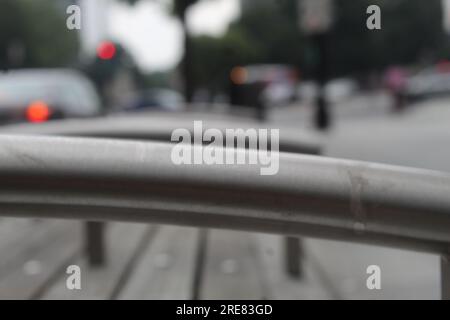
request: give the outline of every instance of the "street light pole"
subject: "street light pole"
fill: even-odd
[[[301,30],[310,37],[314,46],[318,61],[314,71],[316,80],[318,84],[318,94],[316,100],[316,110],[314,120],[316,129],[325,130],[329,128],[331,123],[331,118],[328,103],[325,94],[325,87],[326,83],[329,79],[329,60],[328,39],[329,31],[333,23],[333,0],[299,0],[299,21]]]
[[[315,127],[320,130],[325,130],[329,128],[331,124],[331,120],[329,106],[326,96],[325,87],[327,82],[329,78],[329,62],[328,41],[328,37],[327,33],[322,33],[314,35],[314,41],[319,57],[319,63],[316,69],[316,75],[318,86],[318,92],[316,100],[316,107],[314,121]]]

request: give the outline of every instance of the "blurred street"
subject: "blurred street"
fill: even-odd
[[[439,279],[450,279],[450,261],[441,273],[440,262],[450,244],[450,202],[445,198],[450,191],[450,73],[450,0],[357,0],[160,0],[2,0],[0,4],[0,147],[0,208],[0,269],[0,299],[450,299],[450,284]],[[234,164],[222,161],[203,161],[183,162],[150,150],[148,158],[119,148],[152,147],[154,142],[163,143],[168,151],[182,143],[234,150],[244,148],[255,154],[277,145],[283,154],[274,153],[278,177],[267,181],[246,171],[252,163]],[[65,270],[70,263],[83,268],[83,290],[68,290]],[[401,168],[390,170],[326,158],[347,159],[441,171],[438,175]],[[367,267],[373,265],[381,267],[381,290],[369,290]],[[406,244],[434,255],[381,247],[389,244],[401,249]],[[337,241],[306,239],[300,244],[292,235],[309,235]],[[373,189],[371,194],[352,179],[356,176]],[[267,142],[264,130],[274,130],[276,138]],[[65,148],[84,158],[74,163]],[[66,146],[77,136],[77,149]],[[324,158],[306,159],[303,154],[319,155]],[[359,244],[343,243],[339,239],[351,239]],[[234,128],[236,137],[226,141]],[[205,122],[196,133],[195,124]],[[217,137],[203,137],[216,131]]]
[[[391,114],[390,107],[391,99],[385,92],[380,91],[365,93],[357,93],[352,96],[345,99],[332,106],[330,110],[332,114],[333,120],[337,126],[345,125],[349,122],[353,122],[358,121],[390,118]],[[278,123],[282,125],[296,126],[300,125],[307,128],[313,128],[313,123],[314,105],[311,100],[306,102],[299,102],[286,106],[277,108],[275,107],[270,109],[269,121],[273,123]]]
[[[326,145],[324,152],[326,156],[383,163],[444,171],[450,171],[450,163],[448,159],[450,151],[446,146],[450,143],[450,129],[447,122],[450,117],[450,98],[437,98],[413,104],[403,112],[394,114],[390,108],[390,98],[381,92],[368,95],[357,95],[332,107],[334,122],[333,128],[324,134]],[[312,109],[309,105],[292,105],[288,107],[272,109],[269,122],[274,125],[300,126],[314,130],[311,125]]]

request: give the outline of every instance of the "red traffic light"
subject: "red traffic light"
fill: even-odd
[[[113,42],[106,41],[101,43],[100,44],[97,49],[97,55],[100,59],[104,60],[108,60],[113,59],[116,54],[116,47]]]

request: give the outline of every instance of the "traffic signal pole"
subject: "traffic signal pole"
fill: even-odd
[[[316,71],[316,75],[318,87],[318,93],[316,99],[315,111],[314,120],[315,127],[320,130],[327,130],[331,125],[331,117],[329,108],[329,104],[326,97],[325,87],[327,82],[329,79],[329,66],[328,33],[320,33],[313,36],[313,41],[317,49],[319,57],[319,62]]]
[[[325,93],[325,86],[329,78],[329,55],[328,44],[329,32],[333,24],[334,18],[334,0],[298,0],[299,26],[304,34],[309,35],[316,53],[317,64],[314,67],[314,75],[318,85],[318,93],[316,98],[315,107],[314,123],[316,128],[320,130],[325,130],[329,128],[331,124],[331,117],[328,104]]]

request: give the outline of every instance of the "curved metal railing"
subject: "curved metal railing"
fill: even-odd
[[[180,128],[188,130],[192,137],[199,134],[195,128],[194,121],[202,120],[202,131],[212,128],[221,132],[224,137],[227,130],[233,130],[236,138],[243,139],[249,149],[251,145],[247,133],[247,129],[268,129],[265,125],[258,121],[223,114],[219,115],[208,113],[183,112],[179,113],[141,112],[136,114],[122,114],[114,116],[90,119],[77,119],[53,121],[37,125],[23,124],[16,124],[0,128],[0,133],[38,135],[47,135],[110,138],[125,140],[134,140],[171,142],[172,131]],[[322,147],[322,139],[320,135],[303,130],[283,127],[279,129],[279,142],[278,147],[280,151],[285,152],[308,154],[320,154]],[[87,222],[85,227],[86,249],[88,259],[91,265],[102,265],[105,261],[104,228],[102,223],[96,222]],[[300,254],[301,250],[300,238],[287,237],[285,241],[286,245],[286,269],[290,276],[298,278],[301,274]],[[193,138],[190,143],[197,143]],[[270,144],[270,140],[262,142]]]
[[[69,138],[58,138],[3,136],[0,140],[0,206],[2,215],[26,215],[32,207],[32,215],[119,220],[173,222],[214,227],[238,227],[254,231],[259,230],[284,234],[302,234],[351,240],[357,238],[371,241],[379,238],[381,243],[405,244],[410,242],[412,247],[424,251],[443,252],[450,241],[450,175],[431,171],[299,155],[279,153],[279,173],[273,176],[260,176],[259,165],[174,165],[171,160],[172,144]],[[227,152],[255,152],[234,149]]]
[[[164,143],[151,143],[96,139],[6,136],[0,138],[0,216],[57,217],[71,219],[136,221],[269,232],[286,235],[297,235],[376,244],[436,253],[443,255],[443,279],[447,279],[449,268],[447,261],[450,238],[450,175],[439,172],[284,153],[279,153],[279,173],[273,176],[261,176],[258,165],[174,165],[171,160],[173,145]],[[259,153],[258,150],[226,150],[232,153]],[[443,282],[443,296],[449,298],[448,282]],[[197,150],[203,146],[192,146]]]

